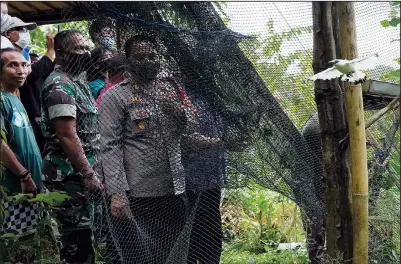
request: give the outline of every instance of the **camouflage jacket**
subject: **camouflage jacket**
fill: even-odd
[[[44,159],[44,164],[43,169],[46,180],[63,181],[66,177],[79,174],[66,156],[57,138],[52,120],[59,117],[73,117],[76,121],[76,130],[86,156],[90,164],[94,167],[98,164],[99,136],[100,138],[98,123],[98,113],[90,90],[83,76],[71,76],[63,71],[60,66],[56,66],[54,71],[49,75],[44,84],[41,94],[41,100],[42,108],[41,112],[42,122],[42,131],[46,140],[46,145],[45,150],[47,154]]]

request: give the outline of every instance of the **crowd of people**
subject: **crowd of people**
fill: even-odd
[[[65,193],[70,197],[54,209],[60,233],[60,257],[63,263],[95,263],[94,238],[99,238],[93,218],[105,218],[106,212],[110,212],[112,226],[106,232],[106,263],[166,263],[183,230],[191,222],[188,244],[180,249],[186,257],[185,263],[219,263],[222,246],[220,207],[221,193],[224,184],[228,150],[241,150],[247,145],[242,142],[227,142],[222,139],[223,123],[221,114],[194,92],[187,93],[179,80],[171,74],[160,51],[160,44],[154,35],[139,34],[128,39],[123,46],[124,53],[116,50],[116,31],[112,18],[102,18],[92,22],[89,28],[90,38],[95,45],[92,51],[88,37],[74,29],[59,31],[55,37],[47,35],[47,52],[39,60],[34,56],[24,54],[31,44],[29,32],[38,26],[34,23],[24,23],[20,18],[8,16],[6,3],[1,3],[1,159],[3,167],[1,183],[7,194],[57,192]],[[93,207],[93,197],[104,197],[107,202]],[[29,222],[21,233],[29,230]]]

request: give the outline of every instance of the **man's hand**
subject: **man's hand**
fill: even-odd
[[[245,151],[245,150],[250,144],[249,142],[245,141],[238,141],[240,142],[232,143],[225,143],[223,144],[224,148],[230,151],[235,152],[241,152]]]
[[[90,191],[102,190],[103,188],[101,183],[97,176],[96,176],[94,172],[91,173],[87,175],[83,175],[82,177],[82,180],[85,187]]]
[[[129,211],[128,207],[129,203],[127,197],[124,195],[113,194],[111,198],[111,212],[114,217],[122,217],[127,216],[129,215]]]
[[[30,174],[28,174],[27,178],[21,181],[21,186],[22,192],[27,194],[30,193],[36,196],[37,192],[37,187],[32,178]]]
[[[54,56],[55,56],[54,39],[53,35],[51,31],[49,31],[46,36],[46,43],[47,51],[46,56],[53,60]]]

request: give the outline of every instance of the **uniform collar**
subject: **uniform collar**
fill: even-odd
[[[59,73],[66,74],[72,81],[77,82],[79,81],[86,80],[86,71],[81,73],[82,74],[76,75],[72,75],[65,72],[61,65],[55,65],[54,71]]]

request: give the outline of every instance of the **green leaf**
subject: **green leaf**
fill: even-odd
[[[53,199],[54,202],[62,202],[66,199],[68,199],[71,197],[69,196],[68,195],[57,192],[52,192],[47,195],[52,199]]]
[[[390,21],[386,20],[382,20],[381,22],[380,20],[380,24],[384,27],[389,27],[390,25]]]
[[[400,18],[398,17],[394,17],[394,19],[393,17],[389,23],[390,26],[395,27],[400,24]]]
[[[13,197],[15,200],[14,202],[17,204],[23,202],[21,201],[26,201],[34,195],[30,194],[26,194],[20,193],[18,194]]]
[[[2,237],[0,238],[5,239],[16,239],[20,236],[17,234],[10,233],[6,233],[0,236]]]
[[[59,193],[60,192],[49,192],[51,193],[44,194],[40,194],[35,197],[36,198],[31,199],[32,202],[43,202],[51,205],[54,203],[60,203],[64,201],[66,199],[70,198],[68,195]]]

